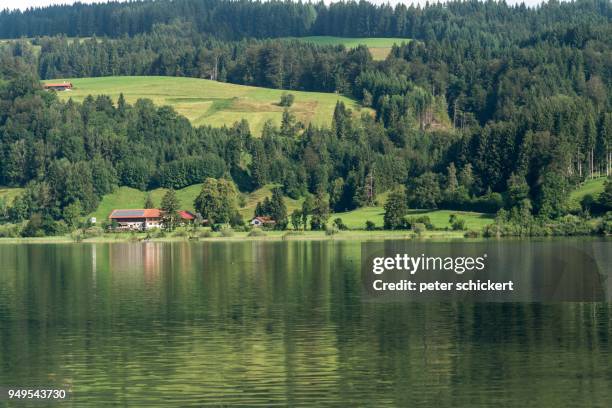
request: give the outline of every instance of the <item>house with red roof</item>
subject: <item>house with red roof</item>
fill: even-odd
[[[156,209],[115,209],[110,213],[109,220],[118,226],[114,229],[121,230],[146,230],[154,228],[161,228],[163,219],[163,211]],[[182,210],[178,212],[178,214],[182,222],[186,224],[193,222],[195,219],[195,215],[188,211]]]
[[[64,82],[62,83],[49,83],[43,84],[43,88],[47,90],[62,91],[72,90],[73,86],[71,82]]]
[[[275,220],[268,216],[256,216],[258,217],[254,217],[251,221],[250,224],[255,227],[270,227],[276,224]]]

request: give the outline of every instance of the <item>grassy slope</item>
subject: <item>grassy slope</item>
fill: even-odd
[[[583,198],[588,194],[592,195],[596,200],[599,195],[604,189],[605,177],[599,177],[601,178],[592,179],[588,180],[583,183],[575,190],[570,193],[570,200],[569,198],[571,208],[580,208],[580,203]]]
[[[360,45],[366,45],[369,49],[372,55],[375,60],[384,60],[389,53],[393,44],[399,44],[410,41],[409,39],[401,38],[352,38],[344,37],[322,36],[312,36],[308,37],[291,38],[301,41],[308,42],[320,45],[343,45],[348,48],[354,48]]]
[[[332,93],[289,91],[224,83],[202,79],[171,77],[103,77],[97,78],[65,79],[73,83],[75,90],[57,93],[63,99],[72,98],[80,102],[88,95],[96,95],[105,94],[111,96],[115,101],[122,92],[127,101],[133,103],[139,98],[149,98],[159,105],[171,105],[181,114],[185,116],[195,125],[229,126],[243,118],[248,120],[254,134],[259,135],[266,120],[270,119],[280,126],[283,108],[277,105],[283,92],[289,92],[295,95],[295,103],[290,109],[302,123],[314,123],[318,125],[330,125],[335,103],[340,100],[355,111],[361,109],[354,100]],[[44,82],[58,82],[64,79],[56,79]]]
[[[128,187],[120,187],[110,194],[104,196],[96,210],[87,217],[96,217],[99,221],[107,219],[113,209],[124,209],[143,208],[147,193],[139,190]],[[266,196],[270,197],[271,193],[272,185],[267,185],[245,196],[245,206],[239,210],[245,219],[250,219],[253,215],[257,202],[262,201]],[[201,184],[197,184],[176,191],[182,209],[193,210],[193,203],[201,189]],[[162,198],[166,190],[160,188],[150,192],[155,205],[159,206]],[[295,209],[301,207],[301,200],[294,200],[286,197],[286,203],[289,214]]]
[[[437,210],[433,211],[421,210],[410,210],[409,216],[428,216],[436,228],[444,228],[450,226],[449,221],[450,214],[455,214],[460,218],[465,220],[468,229],[481,230],[485,225],[489,224],[494,220],[492,215],[473,212],[469,212],[445,210]],[[383,227],[384,208],[380,207],[368,207],[354,210],[349,212],[332,214],[330,218],[331,221],[339,217],[351,229],[363,229],[367,220],[374,222],[377,227]]]
[[[6,201],[6,203],[11,204],[15,197],[20,194],[23,190],[23,188],[19,188],[3,187],[0,186],[0,197],[4,198]]]

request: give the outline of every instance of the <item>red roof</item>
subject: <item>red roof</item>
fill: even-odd
[[[113,210],[108,219],[122,219],[131,218],[135,219],[148,218],[161,218],[161,211],[158,209],[117,209]]]
[[[61,87],[72,88],[72,83],[68,82],[64,83],[47,83],[43,85],[44,88],[57,87]]]
[[[178,213],[181,218],[185,220],[193,220],[195,219],[195,215],[194,215],[188,211],[182,210],[178,212]]]
[[[261,222],[262,223],[273,223],[275,222],[271,217],[267,216],[260,216],[256,217],[252,220],[257,220]]]

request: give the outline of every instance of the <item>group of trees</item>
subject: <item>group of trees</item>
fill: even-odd
[[[24,193],[0,211],[0,217],[17,222],[37,216],[42,226],[61,219],[69,223],[95,208],[101,196],[121,185],[143,189],[162,187],[177,189],[206,180],[200,202],[201,215],[217,222],[237,222],[236,195],[272,183],[280,185],[269,202],[262,202],[257,212],[274,217],[280,229],[290,223],[296,228],[324,228],[330,213],[376,204],[377,193],[390,190],[388,227],[394,228],[405,208],[441,208],[495,212],[501,209],[548,219],[566,215],[568,192],[587,178],[612,174],[612,115],[611,111],[612,33],[609,1],[587,0],[569,3],[550,2],[534,9],[491,2],[455,2],[410,8],[354,3],[316,4],[210,0],[203,2],[185,0],[72,6],[0,13],[0,36],[62,35],[0,45],[0,185],[25,187]],[[157,107],[146,99],[129,106],[121,96],[116,102],[105,96],[89,97],[83,103],[63,102],[39,87],[37,78],[118,75],[190,76],[276,88],[340,92],[356,98],[376,112],[358,118],[341,103],[336,106],[330,127],[320,128],[299,123],[291,112],[292,94],[286,93],[278,104],[285,108],[280,128],[266,122],[261,135],[252,135],[246,120],[224,128],[195,127],[168,107]],[[394,47],[385,61],[373,61],[368,49],[320,46],[271,37],[310,34],[409,36],[414,40]],[[307,197],[303,208],[289,215],[281,204],[282,196]],[[62,26],[60,14],[82,23]],[[99,35],[86,41],[65,38],[74,35]],[[605,203],[583,209],[606,212]],[[265,22],[281,16],[284,24],[276,26]],[[217,204],[204,209],[204,200]]]
[[[569,4],[553,1],[540,5],[537,10],[527,8],[524,4],[511,6],[503,2],[455,1],[444,3],[430,3],[426,6],[398,4],[393,8],[387,3],[377,5],[364,1],[335,2],[330,4],[275,0],[266,2],[243,0],[165,0],[161,1],[115,2],[88,5],[79,3],[72,6],[59,5],[25,10],[5,10],[0,13],[0,39],[62,34],[72,37],[108,36],[113,37],[130,36],[151,31],[156,24],[165,24],[177,20],[191,22],[198,32],[211,34],[223,39],[260,38],[317,35],[329,35],[353,37],[397,37],[426,39],[439,38],[451,31],[463,28],[476,32],[495,31],[501,33],[516,32],[526,36],[530,29],[560,21],[572,22],[595,10],[604,15],[610,5],[604,0],[584,0]]]

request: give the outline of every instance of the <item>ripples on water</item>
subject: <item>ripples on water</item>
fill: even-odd
[[[359,244],[347,242],[172,243],[73,245],[0,245],[0,385],[38,386],[67,385],[73,390],[71,405],[190,406],[206,405],[279,406],[612,406],[612,355],[610,351],[611,307],[606,304],[533,304],[377,303],[363,300],[361,293]]]

